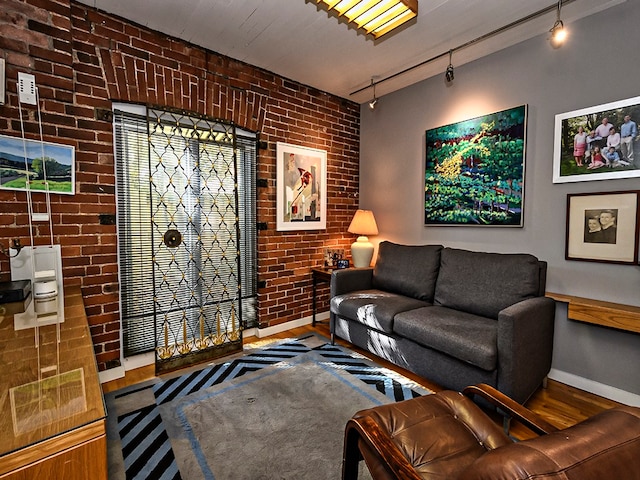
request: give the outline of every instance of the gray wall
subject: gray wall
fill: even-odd
[[[566,197],[569,193],[614,191],[640,189],[640,178],[552,184],[552,172],[555,114],[640,96],[640,27],[640,14],[635,1],[629,1],[569,25],[570,35],[566,45],[557,50],[552,49],[543,35],[474,62],[455,68],[455,82],[447,87],[442,74],[381,98],[373,112],[364,103],[361,108],[361,207],[374,210],[381,234],[372,241],[389,240],[409,244],[440,243],[448,246],[495,252],[527,252],[549,262],[547,291],[640,306],[640,267],[564,260]],[[431,128],[528,103],[524,228],[424,227],[424,186],[425,130]],[[565,304],[557,307],[556,332],[552,377],[613,398],[618,393],[630,392],[634,404],[640,394],[640,335],[622,332],[567,320]]]

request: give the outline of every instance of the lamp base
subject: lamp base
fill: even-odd
[[[369,242],[368,237],[364,236],[359,236],[355,242],[351,246],[351,253],[354,267],[362,268],[363,267],[369,267],[373,258],[374,248],[373,244]]]

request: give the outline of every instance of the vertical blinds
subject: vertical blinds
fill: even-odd
[[[121,312],[123,335],[123,352],[125,357],[153,350],[155,345],[154,295],[157,303],[171,302],[170,298],[158,298],[157,295],[171,295],[168,291],[154,288],[153,257],[153,240],[154,234],[152,218],[153,201],[150,145],[154,146],[154,133],[150,128],[147,117],[117,110],[114,115],[118,228],[118,245],[120,276]],[[234,138],[233,145],[225,148],[233,148],[236,158],[238,185],[238,210],[240,229],[241,298],[244,327],[251,327],[257,324],[255,303],[257,292],[257,250],[255,185],[256,179],[256,136],[250,132],[242,132]],[[183,147],[190,149],[190,145],[198,142],[186,131],[184,139],[174,139],[172,147],[181,148],[177,143],[184,142]],[[202,144],[202,151],[206,151],[208,147]],[[194,152],[198,150],[198,145],[193,145]]]

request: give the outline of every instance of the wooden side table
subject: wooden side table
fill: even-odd
[[[317,283],[330,283],[333,268],[319,267],[314,267],[311,269],[312,279],[312,326],[316,327],[315,326],[316,322],[316,303]]]

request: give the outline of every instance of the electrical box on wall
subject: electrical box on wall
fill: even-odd
[[[5,103],[5,86],[6,82],[5,69],[5,59],[1,58],[0,59],[0,105],[4,105]]]

